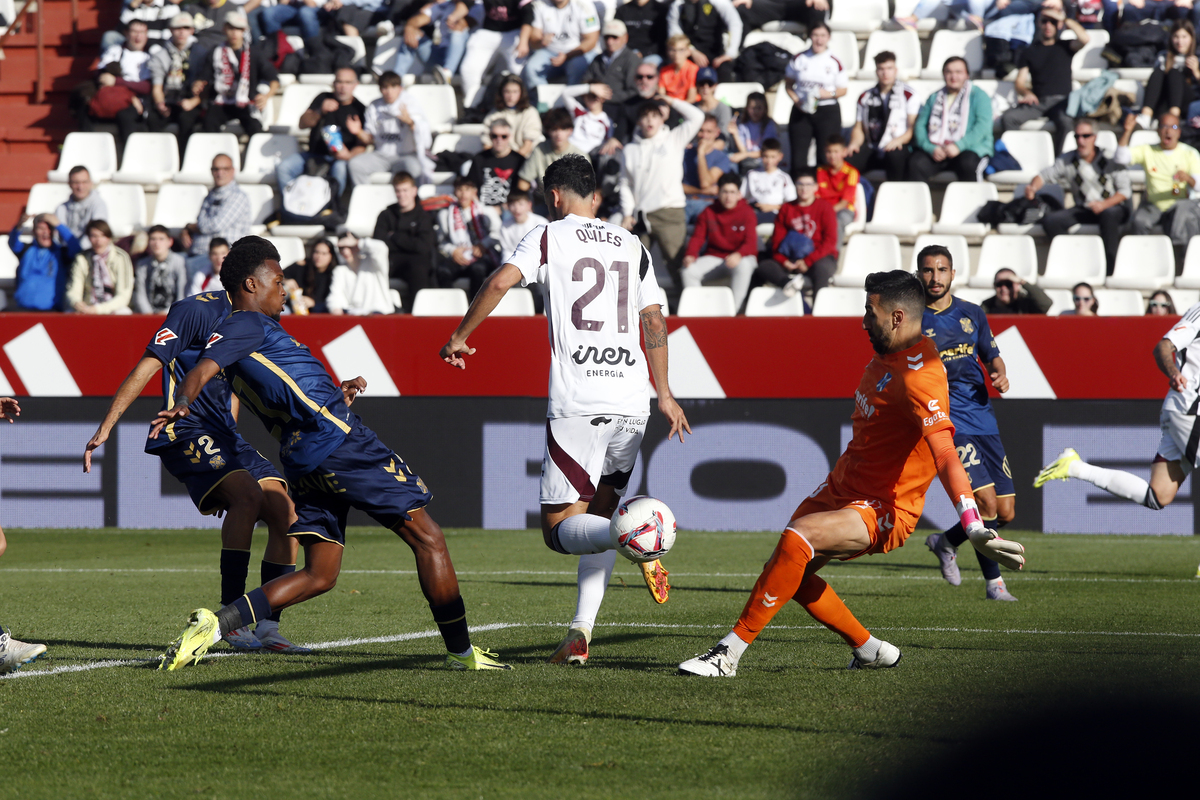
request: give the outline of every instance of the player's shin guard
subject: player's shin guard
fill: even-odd
[[[853,648],[859,648],[866,644],[871,637],[869,633],[853,615],[833,589],[821,578],[814,574],[805,579],[794,597],[813,618],[841,637]]]
[[[275,579],[296,571],[296,564],[280,564],[264,560],[260,563],[260,583],[264,585]],[[271,621],[278,622],[280,619],[281,610],[275,610],[267,617]]]
[[[586,555],[600,553],[614,549],[609,532],[610,520],[600,516],[585,513],[571,516],[559,522],[551,531],[552,548],[561,553],[575,555]]]
[[[469,631],[466,621],[465,605],[461,596],[445,604],[441,605],[430,604],[431,612],[443,638],[447,651],[454,654],[462,654],[471,650]]]
[[[733,631],[743,641],[751,643],[777,613],[800,588],[806,567],[816,554],[807,539],[793,529],[787,528],[783,534],[774,552],[757,581]]]
[[[260,587],[236,599],[231,603],[221,608],[217,613],[221,637],[230,632],[269,618],[272,612],[271,605],[263,591]]]
[[[226,549],[221,549],[220,558],[221,590],[221,605],[227,605],[245,594],[249,563],[251,554],[249,550]]]

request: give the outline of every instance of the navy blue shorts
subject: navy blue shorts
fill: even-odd
[[[388,530],[395,530],[411,518],[409,512],[422,508],[430,502],[432,495],[421,478],[394,452],[380,441],[377,435],[355,418],[353,426],[345,441],[312,472],[291,481],[297,519],[288,532],[303,545],[329,540],[344,546],[347,515],[351,507],[364,511]]]
[[[277,469],[234,431],[211,432],[196,431],[185,437],[178,438],[167,448],[153,451],[161,460],[167,471],[184,485],[200,513],[210,515],[224,509],[224,505],[210,496],[217,486],[231,474],[244,471],[260,482],[273,480],[288,484]]]
[[[1000,435],[955,434],[954,440],[959,458],[971,482],[974,491],[993,486],[997,496],[1015,496],[1015,489]]]

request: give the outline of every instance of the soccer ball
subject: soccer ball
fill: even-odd
[[[610,521],[610,537],[616,549],[629,560],[638,563],[654,561],[667,553],[674,544],[676,536],[676,520],[670,509],[660,500],[647,496],[636,496],[622,501]]]

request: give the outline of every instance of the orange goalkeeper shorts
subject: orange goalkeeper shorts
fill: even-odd
[[[857,554],[841,559],[850,560],[864,555],[886,553],[903,545],[914,529],[918,519],[906,512],[898,510],[882,501],[844,495],[827,481],[800,504],[793,515],[793,519],[816,513],[852,509],[862,517],[871,538],[871,545]]]

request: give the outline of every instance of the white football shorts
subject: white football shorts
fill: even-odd
[[[1157,455],[1168,461],[1179,461],[1186,476],[1197,467],[1198,455],[1197,451],[1200,444],[1200,430],[1196,425],[1197,417],[1186,413],[1164,410],[1160,416],[1161,438],[1157,448]]]
[[[628,417],[614,414],[547,419],[546,444],[540,483],[540,504],[574,503],[579,500],[590,501],[601,483],[614,487],[618,496],[624,495],[645,432],[648,416]]]

